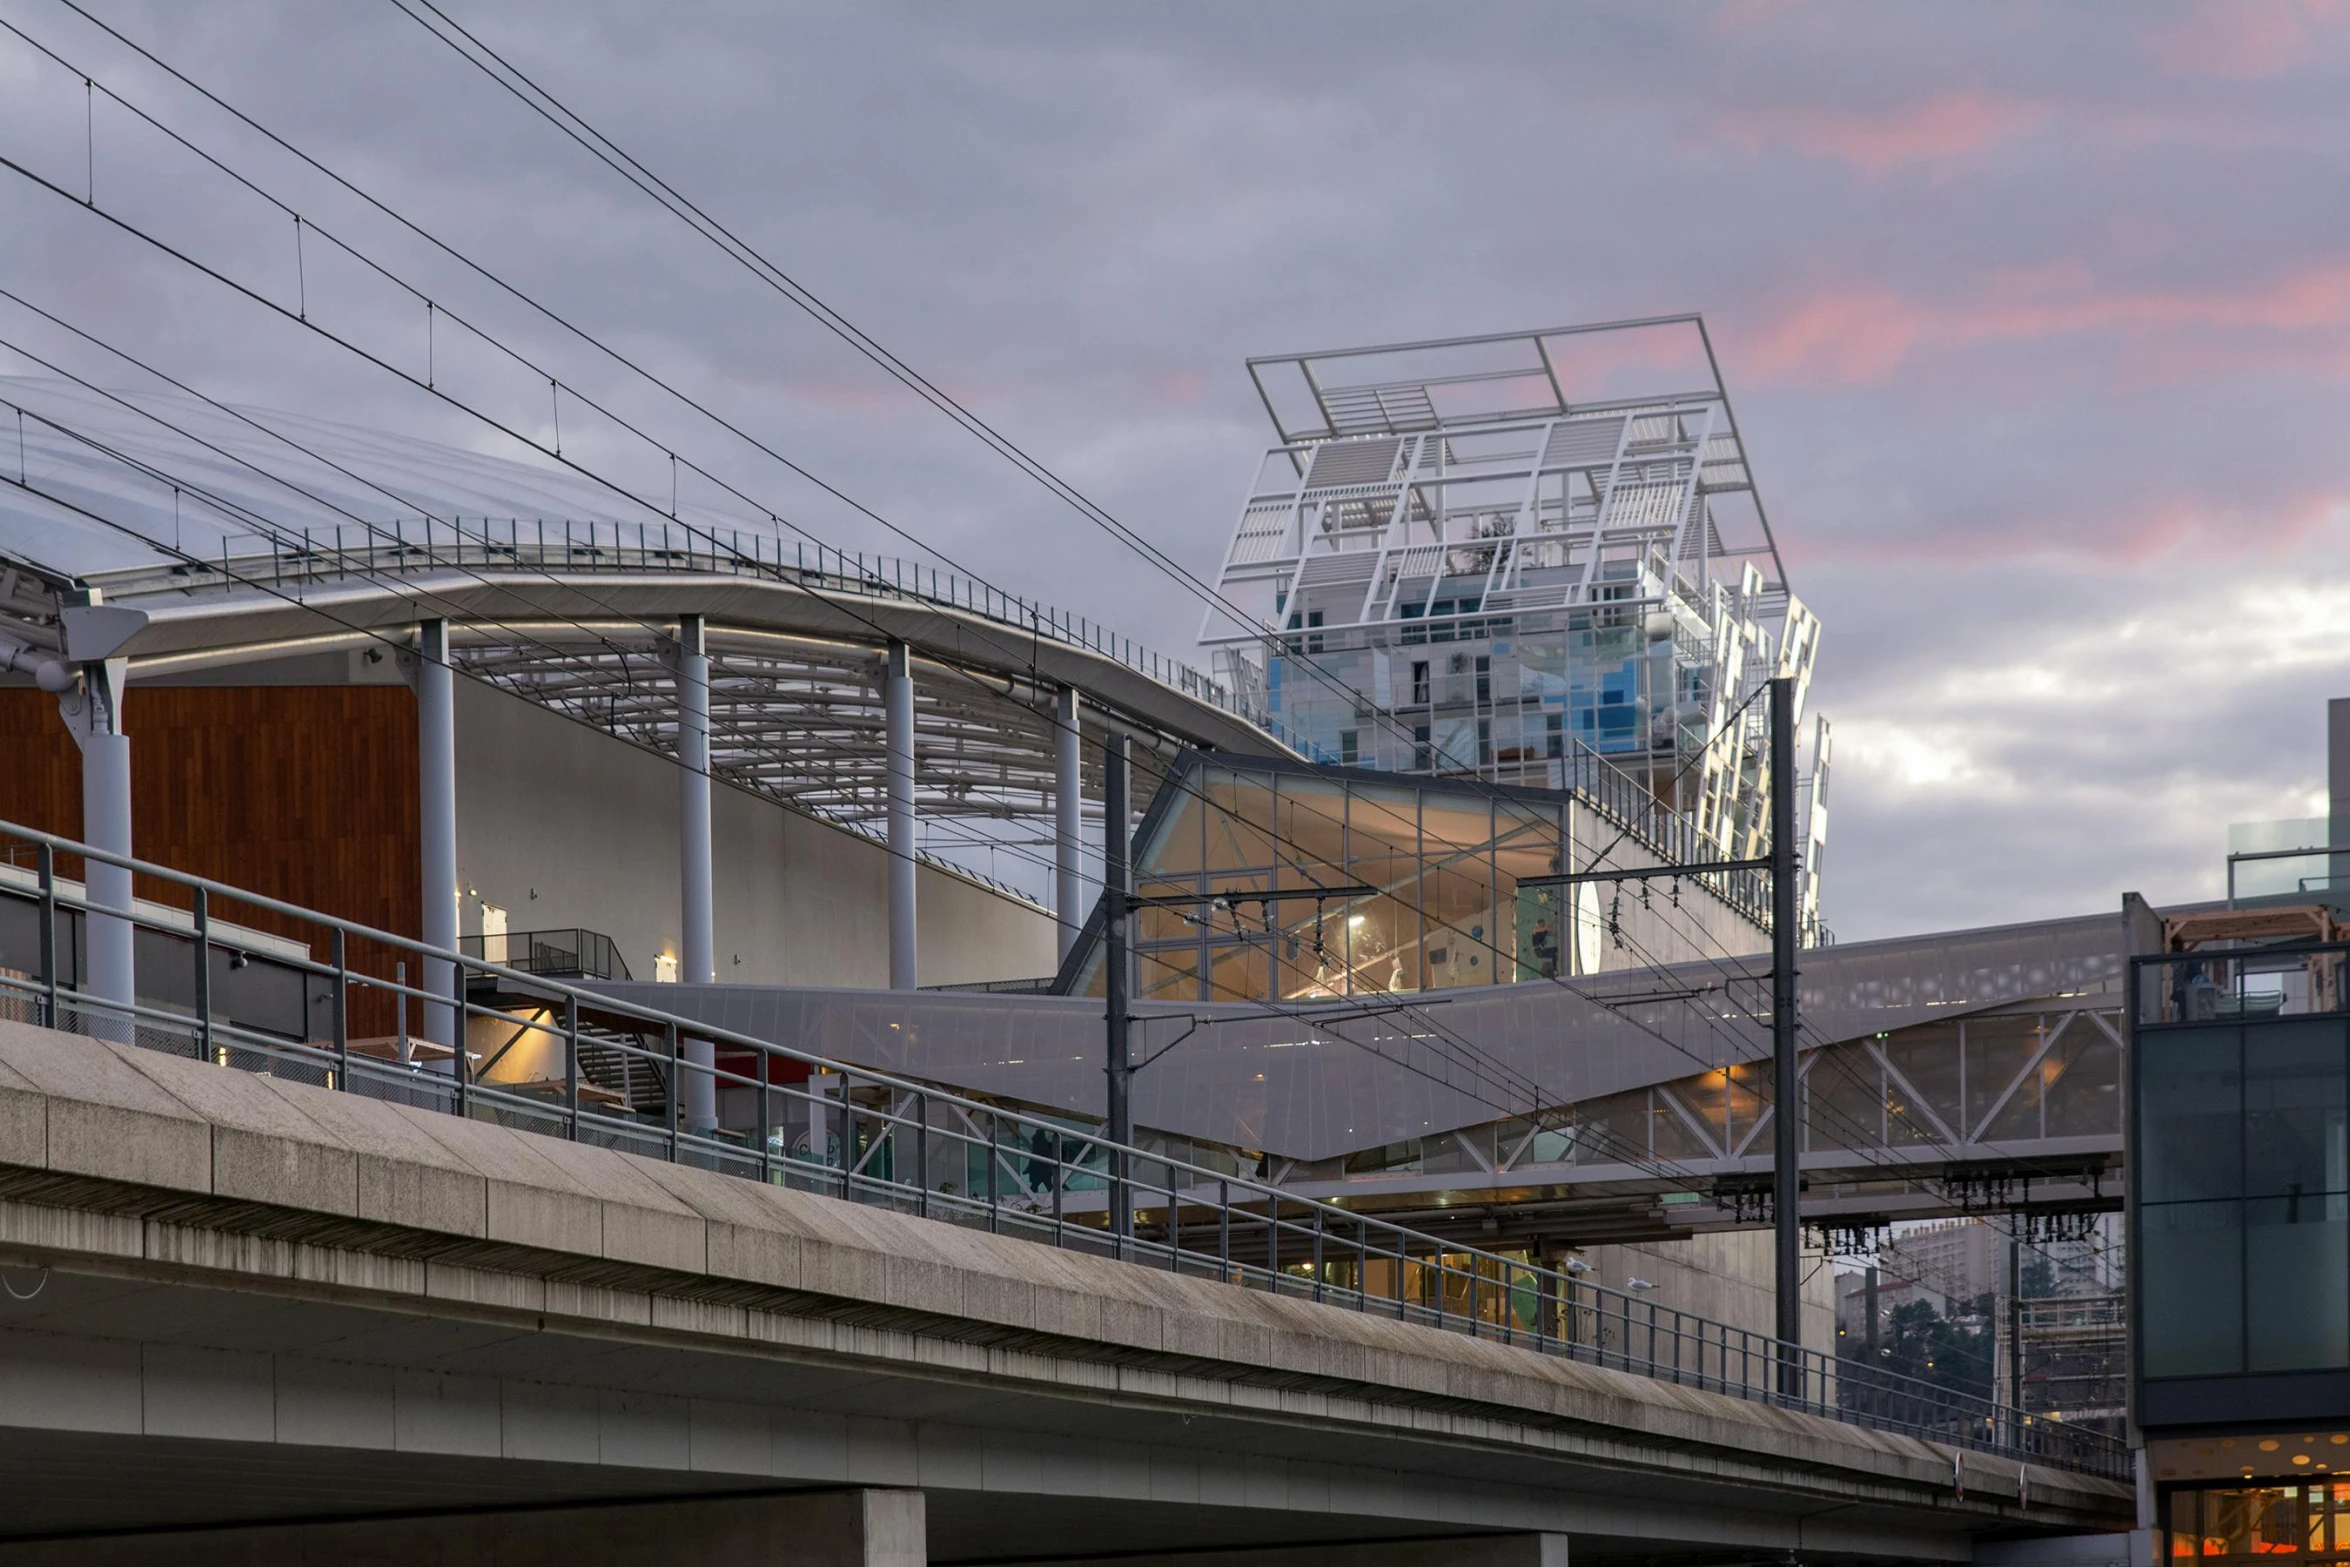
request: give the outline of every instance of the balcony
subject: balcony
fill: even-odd
[[[502,965],[536,976],[626,981],[633,977],[611,937],[581,928],[568,928],[460,937],[459,949],[465,957]]]

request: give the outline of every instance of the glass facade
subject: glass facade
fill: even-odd
[[[1598,967],[1603,921],[1597,894],[1521,883],[1561,872],[1571,804],[1555,796],[1278,766],[1240,766],[1195,756],[1171,774],[1135,834],[1135,894],[1169,901],[1140,910],[1134,922],[1137,999],[1237,1001],[1301,1000],[1515,982],[1589,971]],[[1100,993],[1098,933],[1090,929],[1061,988]],[[1352,895],[1318,896],[1319,888],[1354,888]]]
[[[2149,1387],[2172,1381],[2350,1370],[2350,1016],[2343,1011],[2342,949],[2301,947],[2187,957],[2138,964],[2133,1060],[2135,1127],[2131,1165],[2136,1202],[2135,1273],[2141,1378]],[[2256,1398],[2244,1418],[2262,1417]]]
[[[2317,1480],[2309,1483],[2256,1484],[2172,1490],[2166,1497],[2163,1512],[2167,1556],[2218,1562],[2268,1562],[2282,1555],[2313,1563],[2350,1563],[2350,1481]]]

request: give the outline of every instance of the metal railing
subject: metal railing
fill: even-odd
[[[989,584],[914,562],[785,539],[776,533],[676,521],[652,523],[485,517],[408,517],[367,524],[338,524],[224,535],[217,565],[224,586],[254,580],[297,595],[306,584],[449,568],[485,572],[610,571],[719,574],[777,580],[835,596],[916,601],[943,606],[1043,639],[1091,651],[1195,699],[1263,727],[1268,716],[1198,668],[1150,649],[1096,621],[1001,591]],[[204,583],[181,566],[151,573],[181,592]]]
[[[2121,1443],[1685,1311],[1557,1269],[1459,1245],[1232,1173],[1104,1139],[1089,1123],[1008,1108],[703,1023],[2,822],[0,839],[33,847],[37,885],[0,884],[0,1014],[247,1070],[654,1157],[1242,1287],[1276,1292],[1814,1415],[2120,1478],[2129,1471]],[[221,907],[322,935],[328,958],[246,957],[300,974],[313,1023],[301,1037],[251,1024],[217,1002],[224,950],[212,942],[212,920]],[[93,995],[59,963],[61,925],[104,920],[136,926],[146,969],[167,955],[188,965],[188,1003],[114,1002]],[[184,924],[95,906],[60,880],[61,855],[126,866],[188,900]],[[352,1019],[391,1008],[402,1020],[396,1037],[353,1038]],[[693,1101],[715,1104],[713,1125],[686,1121]],[[152,999],[169,976],[153,975],[138,988]]]
[[[633,977],[612,938],[580,927],[462,936],[458,948],[468,958],[493,962],[534,975],[562,977],[569,976],[608,980],[628,980]]]

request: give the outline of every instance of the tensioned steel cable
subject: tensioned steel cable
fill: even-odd
[[[813,476],[719,417],[678,389],[639,367],[635,362],[620,354],[575,325],[549,309],[512,284],[464,255],[447,243],[406,217],[398,213],[386,204],[293,145],[285,138],[263,126],[153,54],[77,6],[71,0],[62,0],[64,4],[198,93],[226,112],[540,313],[641,376],[644,377],[727,429],[784,463],[795,471],[813,479]],[[178,132],[158,121],[154,116],[122,99],[110,90],[108,93],[110,100],[123,104],[143,121],[205,159],[215,167],[279,207],[281,211],[292,212],[291,208],[256,185],[249,179],[223,163],[219,158],[190,142]],[[363,263],[426,303],[428,312],[428,323],[433,309],[433,301],[420,289],[392,273],[381,264],[371,258],[364,257],[340,238],[317,229],[316,225],[313,223],[311,228],[313,232],[320,232],[329,240],[353,255]],[[534,374],[543,373],[539,365],[488,334],[472,322],[454,317],[459,323],[519,363],[527,366]],[[890,528],[890,530],[933,555],[949,560],[950,564],[955,564],[942,552],[937,551],[913,534],[860,506],[856,508]],[[78,72],[79,68],[38,42],[28,37],[20,30],[0,21],[0,27],[6,27],[65,69]],[[679,460],[676,453],[647,433],[624,421],[619,422],[633,434],[668,454],[673,465]],[[992,584],[974,575],[974,579],[1013,603],[1024,603],[1019,597],[994,587]],[[1685,763],[1674,778],[1678,781],[1696,761],[1702,760],[1704,753],[1702,750]],[[557,389],[557,409],[559,418],[559,388],[562,385],[556,377],[548,376],[551,389]],[[1387,722],[1401,733],[1401,724],[1392,714],[1386,715]],[[575,397],[579,397],[581,401],[597,407],[599,412],[608,412],[574,390]],[[1593,857],[1594,866],[1612,850],[1613,845]],[[1482,778],[1475,780],[1475,785],[1482,790],[1492,787]],[[706,477],[708,471],[697,464],[687,464]],[[1629,822],[1624,829],[1618,833],[1618,842],[1631,830]],[[641,498],[638,501],[657,511],[657,507]],[[839,498],[856,507],[857,504],[844,495]],[[1310,666],[1315,662],[1309,659],[1301,658],[1297,660]],[[560,459],[560,439],[557,440],[555,454]],[[793,530],[806,536],[806,531],[793,525]],[[1741,710],[1755,699],[1751,694]],[[831,490],[829,486],[824,486],[831,493],[839,495],[837,490]],[[306,320],[306,310],[299,312]],[[771,520],[778,520],[770,510]],[[1320,672],[1327,681],[1327,671]],[[969,571],[958,565],[955,569]],[[816,541],[821,549],[823,541]],[[299,223],[300,214],[294,214]],[[428,390],[431,377],[428,375]],[[85,81],[89,80],[88,76],[85,74]],[[739,491],[732,492],[740,496]],[[672,513],[674,513],[674,505],[672,507]],[[541,444],[540,449],[545,450]]]
[[[921,375],[624,150],[429,0],[390,0],[397,9],[719,249],[975,436],[1202,602],[1246,626],[1252,617],[1237,605]],[[1382,706],[1363,702],[1362,693],[1300,647],[1288,656],[1324,686],[1370,707],[1377,720],[1407,742],[1413,738],[1400,720]]]
[[[511,438],[520,440],[556,460],[611,488],[659,515],[662,514],[658,503],[642,495],[638,495],[622,486],[616,484],[571,459],[565,458],[561,453],[559,447],[550,448],[544,443],[523,435],[517,430],[465,404],[461,400],[453,398],[448,394],[439,392],[437,388],[431,385],[429,378],[425,383],[416,383],[414,377],[403,372],[353,343],[341,337],[337,334],[326,331],[307,319],[306,310],[291,312],[285,311],[284,307],[223,275],[188,256],[178,252],[175,248],[163,243],[154,236],[148,234],[132,225],[126,223],[110,213],[100,212],[110,221],[174,256],[174,257],[214,277],[218,281],[234,289],[268,308],[275,309],[282,315],[289,315],[304,325],[309,326],[332,341],[363,358],[367,359],[393,374],[398,375],[414,384],[421,384],[423,389],[434,395],[442,397],[444,401],[448,401],[481,419],[485,422],[500,430]],[[197,148],[169,128],[162,125],[151,116],[133,106],[126,103],[125,107],[130,107],[145,121],[183,145],[189,146],[191,150],[197,152],[225,174],[245,185],[250,189],[279,205],[282,210],[287,210],[282,202],[276,202],[276,198],[270,196],[243,176],[228,168],[217,159]],[[326,235],[326,237],[352,254],[354,258],[406,289],[420,299],[424,300],[430,309],[432,304],[430,300],[421,290],[417,289],[398,278],[380,265],[340,240],[331,235]],[[483,329],[468,321],[452,316],[452,318],[484,340],[516,359],[517,362],[529,366],[535,373],[538,369],[535,363],[511,349]],[[627,425],[626,421],[615,420],[647,441],[647,442],[666,452],[667,448],[650,436]],[[1004,846],[996,841],[982,838],[977,841],[977,846],[985,846],[992,852],[1007,852]],[[56,189],[53,183],[46,181],[17,165],[10,164],[19,172],[41,184],[48,185],[52,190]],[[721,481],[716,481],[732,493],[754,505],[758,504],[746,495]],[[578,394],[574,388],[574,395],[579,397],[580,401],[589,406],[594,407],[600,412],[609,413],[592,400]],[[66,65],[68,69],[72,68],[69,62],[65,62],[50,51],[44,49],[43,53],[49,53],[52,59],[58,59],[60,64]],[[701,468],[699,464],[691,464],[695,471],[708,477],[715,477],[709,475],[706,469]],[[909,538],[913,542],[920,544],[920,540],[913,540],[911,535],[904,534],[904,530],[894,530]],[[548,377],[551,384],[561,385],[557,378]],[[110,92],[109,96],[119,102],[123,101],[117,95]],[[674,461],[680,461],[674,452],[668,452]],[[1013,595],[1005,594],[1006,598],[1020,603]],[[806,532],[789,523],[783,525],[794,527],[794,531]],[[314,232],[325,232],[316,229],[316,224],[309,225]],[[1689,764],[1685,764],[1683,771],[1685,772]],[[91,205],[86,200],[83,205]],[[35,47],[42,47],[35,42]],[[1479,780],[1479,784],[1483,784],[1483,780]],[[1041,857],[1037,857],[1040,864]],[[770,516],[774,515],[771,511]]]

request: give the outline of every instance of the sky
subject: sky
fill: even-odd
[[[1823,913],[1842,940],[2111,909],[2126,889],[2163,901],[2217,893],[2229,822],[2322,812],[2324,699],[2350,694],[2350,483],[2341,436],[2350,350],[2350,4],[2265,0],[2189,5],[1566,4],[804,5],[443,0],[443,8],[842,313],[1195,572],[1214,569],[1269,431],[1241,364],[1247,356],[1690,311],[1706,317],[1794,587],[1826,624],[1814,699],[1837,733]],[[1199,606],[677,223],[389,3],[80,0],[95,15],[542,301],[616,344],[957,565],[1194,657]],[[58,0],[0,0],[0,17],[68,59],[70,71],[0,33],[0,152],[404,368],[425,358],[425,310],[315,236],[342,237],[720,471],[808,531],[848,547],[912,553],[873,522],[659,397],[142,63]],[[21,177],[0,170],[0,285],[221,398],[509,451],[502,437]],[[443,321],[433,337],[435,377],[538,431],[547,389]],[[84,74],[198,141],[313,226],[298,254],[291,219],[82,86]],[[0,300],[0,337],[122,386],[139,377]],[[662,464],[573,409],[564,436],[655,483]]]

